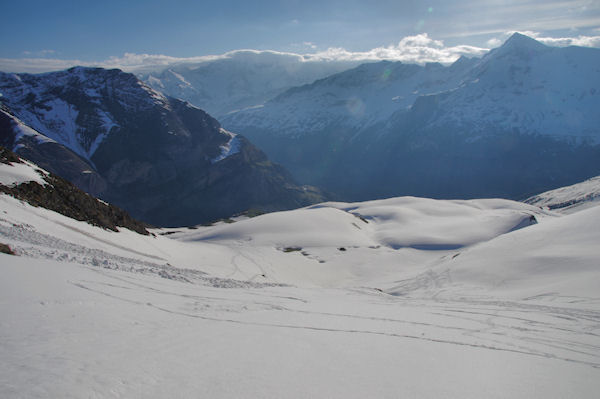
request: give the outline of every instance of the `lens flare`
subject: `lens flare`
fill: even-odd
[[[385,69],[382,75],[382,80],[387,80],[391,74],[391,70],[388,68],[389,69]]]
[[[346,108],[350,114],[354,117],[360,117],[364,116],[365,112],[365,105],[363,101],[357,97],[352,97],[346,101]]]

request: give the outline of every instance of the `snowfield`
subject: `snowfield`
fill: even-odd
[[[600,389],[600,209],[595,205],[571,214],[555,213],[532,205],[504,200],[447,201],[408,197],[358,203],[329,203],[206,227],[151,230],[155,235],[143,236],[127,230],[111,232],[24,203],[2,194],[0,198],[0,242],[10,245],[19,256],[0,255],[0,398],[183,398],[194,397],[217,398],[399,398],[593,398]]]

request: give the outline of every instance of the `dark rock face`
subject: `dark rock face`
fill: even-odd
[[[203,111],[185,102],[164,96],[145,85],[133,75],[116,70],[76,67],[66,71],[37,75],[0,73],[0,87],[4,111],[0,123],[0,137],[3,143],[43,167],[72,181],[87,191],[124,208],[137,218],[158,225],[196,224],[228,216],[252,208],[270,211],[307,205],[324,199],[318,191],[297,186],[283,168],[268,161],[265,155],[244,138],[224,130],[216,120]],[[23,125],[32,128],[35,133],[22,134]]]
[[[27,182],[11,187],[0,185],[0,191],[37,207],[41,207],[52,210],[68,217],[110,230],[117,231],[117,227],[123,227],[145,235],[149,234],[146,229],[147,225],[132,218],[124,211],[115,206],[100,201],[79,189],[64,179],[51,173],[41,175],[47,184],[42,186],[36,182]],[[0,146],[0,162],[8,164],[21,162],[18,156],[5,148]]]
[[[0,253],[3,253],[11,255],[16,255],[14,251],[6,244],[2,243],[0,243]]]

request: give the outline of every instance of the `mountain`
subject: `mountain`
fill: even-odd
[[[300,181],[321,186],[347,199],[365,199],[408,194],[441,198],[470,198],[496,196],[520,199],[542,191],[577,182],[600,173],[600,115],[595,111],[600,103],[600,50],[580,47],[555,48],[546,46],[524,35],[514,34],[504,45],[491,51],[480,59],[460,59],[450,66],[431,64],[423,66],[386,62],[364,65],[285,92],[262,106],[229,114],[222,119],[223,125],[247,136],[274,160],[283,164]]]
[[[210,115],[186,102],[165,96],[147,86],[131,74],[116,70],[77,67],[64,71],[37,75],[0,73],[0,88],[2,108],[0,116],[1,136],[3,144],[51,171],[70,179],[84,189],[127,210],[135,217],[156,225],[173,224],[193,224],[208,221],[252,208],[268,211],[302,206],[322,199],[313,188],[297,186],[284,168],[270,162],[266,156],[243,137],[227,131]]]
[[[0,102],[0,145],[7,147],[19,152],[24,158],[34,160],[41,167],[47,170],[51,170],[58,175],[72,182],[85,191],[94,195],[104,192],[107,187],[107,182],[86,160],[62,144],[34,130],[12,114],[6,106]]]
[[[229,53],[226,56],[198,63],[183,63],[172,66],[162,71],[141,73],[138,76],[151,87],[168,95],[186,100],[210,113],[219,119],[230,112],[259,105],[292,87],[313,82],[313,81],[358,65],[357,61],[330,61],[306,60],[300,55],[263,51],[242,50]]]

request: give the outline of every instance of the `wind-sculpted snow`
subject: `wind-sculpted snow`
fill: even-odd
[[[181,238],[186,240],[231,241],[251,241],[253,245],[269,245],[282,248],[290,247],[328,247],[351,246],[364,247],[383,246],[395,249],[404,248],[449,250],[472,245],[525,226],[535,223],[535,214],[542,214],[539,208],[505,200],[442,201],[413,197],[403,197],[359,203],[325,203],[298,210],[265,215],[261,217],[188,234]]]
[[[594,397],[600,388],[600,252],[597,247],[600,206],[566,215],[507,200],[442,201],[410,197],[358,203],[329,203],[208,226],[152,230],[155,236],[144,236],[128,231],[110,232],[1,195],[0,200],[0,242],[8,244],[19,256],[0,255],[0,396],[4,398],[165,397],[363,398],[368,397],[471,398],[537,398]]]

